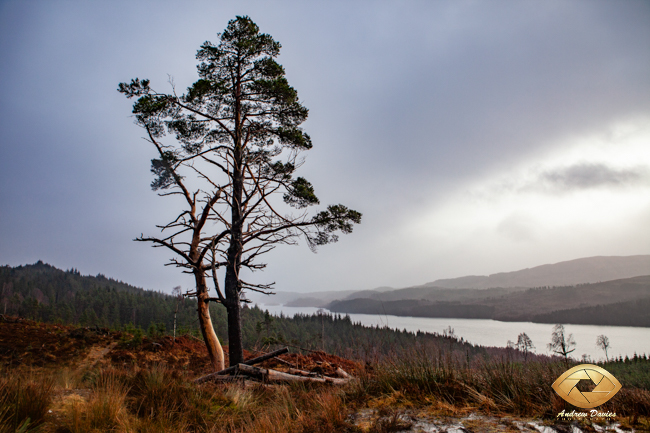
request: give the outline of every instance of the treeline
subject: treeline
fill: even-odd
[[[103,276],[83,276],[75,269],[63,271],[40,261],[32,265],[13,267],[0,267],[0,313],[24,317],[38,321],[117,329],[140,328],[145,332],[151,330],[157,333],[171,333],[176,315],[178,333],[190,333],[200,337],[196,309],[196,300],[180,298],[159,292],[146,290]],[[369,359],[411,348],[417,345],[436,346],[464,357],[485,352],[485,348],[473,345],[453,336],[395,330],[385,327],[368,327],[352,322],[349,316],[337,314],[298,315],[294,317],[275,317],[255,306],[244,306],[242,313],[242,329],[244,348],[253,349],[271,345],[284,344],[311,350],[322,350],[349,358]],[[217,334],[224,345],[228,345],[226,309],[217,304],[211,304],[211,315]]]
[[[627,356],[625,358],[620,357],[612,359],[604,363],[600,363],[605,369],[613,375],[625,386],[632,386],[648,390],[650,390],[650,358],[645,354],[640,355],[635,353],[631,358]]]
[[[255,340],[247,340],[248,347],[278,343],[300,345],[305,348],[324,351],[348,358],[370,360],[377,359],[385,355],[406,352],[418,348],[438,349],[462,358],[471,357],[480,354],[486,354],[488,349],[481,346],[473,345],[454,335],[445,335],[392,329],[387,327],[369,327],[352,321],[348,315],[328,314],[296,315],[290,318],[282,316],[274,317],[256,307],[244,310],[250,324],[256,323],[256,333],[245,332],[245,338],[255,334]]]

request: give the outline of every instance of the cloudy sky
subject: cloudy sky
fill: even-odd
[[[130,117],[131,103],[115,90],[118,83],[136,77],[151,79],[156,89],[167,90],[169,75],[181,90],[196,80],[196,49],[206,40],[217,42],[217,35],[235,15],[247,15],[283,45],[279,61],[311,114],[304,126],[315,142],[300,173],[312,181],[323,204],[343,203],[363,213],[363,223],[350,235],[314,254],[304,245],[280,248],[268,256],[269,268],[255,279],[277,282],[277,289],[299,291],[365,289],[383,285],[401,287],[470,274],[487,274],[596,255],[650,254],[650,1],[488,1],[166,2],[2,1],[0,6],[0,264],[17,265],[42,260],[63,269],[75,267],[85,274],[101,273],[146,288],[169,291],[174,285],[191,286],[191,280],[164,264],[171,254],[131,240],[137,236],[156,233],[155,224],[165,223],[176,211],[173,203],[151,191],[149,165],[154,152]]]

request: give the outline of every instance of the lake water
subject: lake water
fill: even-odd
[[[351,321],[368,326],[387,326],[394,329],[439,333],[450,326],[454,329],[456,335],[471,343],[484,346],[506,347],[508,340],[516,342],[518,334],[525,332],[531,339],[535,347],[534,353],[549,354],[546,344],[550,342],[553,324],[542,324],[527,322],[501,322],[492,320],[404,317],[387,315],[350,314]],[[594,360],[604,359],[604,352],[596,346],[597,336],[603,334],[608,337],[611,345],[608,351],[609,357],[627,356],[632,357],[634,353],[650,355],[650,328],[585,325],[573,325],[569,324],[564,326],[567,334],[573,334],[577,349],[572,353],[572,357],[580,359],[584,353]],[[300,307],[288,307],[280,305],[259,305],[259,307],[275,315],[283,314],[290,317],[298,313],[311,314],[317,312],[318,308]]]

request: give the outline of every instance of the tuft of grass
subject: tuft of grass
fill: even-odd
[[[207,427],[207,420],[211,417],[213,410],[226,406],[230,403],[228,396],[224,399],[215,398],[213,390],[208,387],[196,385],[176,371],[170,370],[164,366],[158,365],[148,370],[140,371],[130,378],[129,403],[129,410],[140,418],[163,423],[177,423],[186,424],[203,429]]]
[[[92,393],[87,402],[81,398],[71,401],[62,416],[56,421],[57,433],[80,433],[94,431],[128,431],[132,420],[128,413],[126,406],[126,401],[128,389],[125,385],[123,379],[114,371],[110,370],[99,373],[92,381]]]
[[[42,424],[52,401],[53,382],[49,377],[41,378],[32,373],[19,373],[10,375],[4,374],[0,377],[0,432],[26,431]]]
[[[77,371],[68,367],[65,367],[56,371],[54,374],[53,378],[55,386],[65,390],[68,390],[77,388],[81,385],[83,378],[79,371]]]
[[[301,388],[299,393],[295,394],[298,416],[294,424],[298,427],[297,431],[307,433],[347,432],[351,433],[360,431],[359,428],[352,424],[348,417],[349,410],[343,397],[343,393],[339,390],[335,389],[321,389],[316,394],[309,388]]]
[[[413,422],[405,417],[403,413],[398,410],[392,409],[384,409],[378,413],[378,416],[369,427],[368,433],[390,433],[410,430],[413,426]]]

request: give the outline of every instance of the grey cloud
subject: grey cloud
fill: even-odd
[[[514,213],[501,220],[496,228],[497,233],[511,240],[519,242],[529,241],[536,238],[536,224],[533,218],[522,214]]]
[[[539,180],[547,185],[565,190],[587,189],[603,187],[620,186],[629,185],[647,182],[649,170],[647,167],[637,167],[617,169],[602,163],[579,163],[566,167],[562,167],[544,171],[540,174]]]

